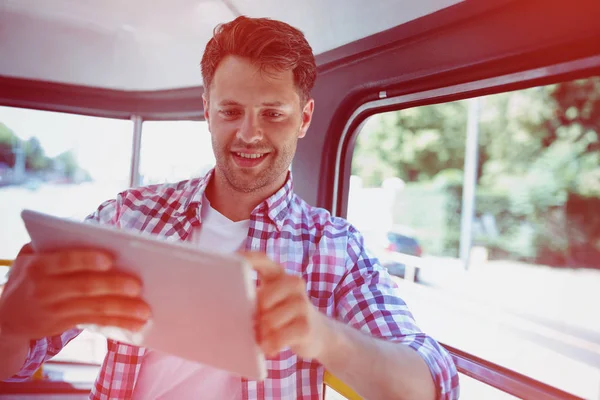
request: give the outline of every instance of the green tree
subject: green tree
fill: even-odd
[[[14,150],[14,146],[19,140],[12,130],[8,128],[4,123],[0,123],[0,163],[4,163],[10,166],[14,165],[15,159]]]
[[[594,216],[577,211],[584,208],[589,211],[591,207],[568,206],[571,198],[583,202],[600,200],[600,76],[591,78],[487,96],[480,99],[481,109],[479,118],[478,213],[497,215],[503,242],[500,246],[510,253],[529,259],[539,258],[542,252],[555,260],[567,260],[570,256],[571,239],[565,236],[566,226],[575,227],[574,218],[580,222],[573,236],[583,237],[585,243],[595,243],[596,249],[586,250],[589,254],[600,254],[600,227],[588,227]],[[362,177],[367,186],[379,186],[385,177],[396,176],[408,182],[444,182],[440,187],[454,199],[448,206],[448,232],[458,232],[458,226],[451,216],[460,214],[460,192],[465,150],[467,101],[460,101],[386,113],[370,118],[357,140],[352,172]],[[454,243],[445,250],[456,247],[456,238],[448,236],[448,243]],[[482,201],[483,193],[489,201]],[[427,210],[411,210],[417,213]]]
[[[478,176],[484,186],[508,191],[516,182],[528,176],[536,183],[535,175],[540,175],[543,181],[550,171],[563,191],[600,195],[599,169],[600,137],[600,77],[569,82],[488,96],[481,99]],[[354,153],[352,173],[362,177],[367,186],[378,186],[386,177],[397,176],[409,182],[428,181],[446,169],[463,169],[465,149],[467,109],[466,101],[454,102],[414,108],[372,116],[358,137]]]
[[[67,151],[60,154],[53,159],[55,166],[55,168],[59,166],[63,173],[65,177],[72,179],[75,178],[76,173],[80,170],[75,156],[72,151]]]
[[[25,158],[25,169],[28,171],[46,171],[55,168],[62,170],[66,178],[74,179],[78,173],[85,179],[90,179],[89,173],[85,171],[81,171],[75,156],[72,151],[66,151],[53,158],[49,158],[46,154],[38,138],[32,137],[26,141],[21,140],[13,131],[4,124],[0,122],[0,163],[4,163],[12,167],[15,162],[15,150],[18,148],[24,152]]]
[[[466,126],[466,106],[463,101],[409,109],[377,115],[370,119],[358,139],[354,154],[353,173],[362,176],[366,185],[373,186],[379,185],[387,177],[395,176],[409,182],[431,180],[439,171],[450,168],[462,168],[464,161],[464,149]]]
[[[32,137],[26,141],[23,146],[24,147],[26,168],[27,170],[36,171],[42,171],[48,169],[51,165],[50,159],[46,156],[44,151],[39,141],[36,137]]]

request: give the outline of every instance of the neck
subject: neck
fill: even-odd
[[[243,192],[235,189],[219,171],[215,168],[213,175],[206,189],[206,196],[210,202],[212,207],[227,218],[235,222],[249,219],[252,212],[258,205],[278,191],[285,183],[287,177],[287,173],[283,175],[279,180],[272,185],[249,192]]]

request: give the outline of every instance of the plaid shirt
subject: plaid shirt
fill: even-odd
[[[310,206],[294,194],[291,176],[281,189],[253,210],[245,249],[265,252],[270,258],[284,266],[288,273],[302,276],[306,282],[306,290],[313,304],[322,312],[372,336],[411,347],[421,355],[429,367],[441,400],[458,398],[458,375],[451,357],[435,340],[420,331],[406,305],[400,298],[398,288],[384,269],[366,253],[361,236],[355,228],[343,219],[331,216],[326,210]],[[103,203],[87,220],[154,234],[171,241],[188,240],[194,227],[201,226],[201,200],[212,171],[204,177],[176,183],[130,189],[119,194],[117,198]],[[288,349],[283,351],[274,359],[267,360],[268,378],[262,382],[240,379],[241,391],[244,399],[285,398],[322,399],[324,367],[315,360],[301,359]],[[146,349],[108,340],[108,352],[91,394],[91,399],[122,399],[131,398]],[[43,362],[59,352],[80,331],[70,330],[61,335],[33,341],[24,368],[12,380],[23,380],[32,374]]]

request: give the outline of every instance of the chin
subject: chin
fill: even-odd
[[[237,191],[246,193],[255,191],[265,186],[269,182],[265,182],[265,177],[260,174],[254,173],[248,173],[245,171],[236,171],[228,176],[228,180],[232,187]]]
[[[250,193],[258,190],[264,187],[266,185],[261,185],[260,182],[254,181],[239,181],[235,182],[232,182],[232,185],[236,191],[244,193]]]
[[[241,168],[232,161],[232,163],[226,165],[226,168],[222,168],[221,171],[231,187],[238,192],[245,193],[253,192],[276,184],[280,180],[281,174],[275,172],[273,163],[268,163],[260,168]],[[287,174],[287,169],[285,171]]]

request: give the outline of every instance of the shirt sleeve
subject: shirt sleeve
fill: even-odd
[[[5,381],[7,382],[16,382],[28,380],[42,364],[57,354],[73,339],[82,331],[79,329],[71,329],[59,335],[43,338],[31,341],[29,351],[23,366],[17,374]],[[116,200],[110,200],[103,203],[91,214],[85,218],[85,222],[98,223],[115,224],[117,217],[117,204]]]
[[[85,218],[84,222],[98,223],[103,224],[114,225],[118,225],[119,209],[119,198],[115,199],[109,200],[101,204],[94,212],[90,214]]]
[[[398,287],[386,271],[375,258],[370,257],[365,250],[362,237],[355,229],[351,229],[348,234],[346,275],[336,290],[336,313],[339,320],[355,328],[381,339],[396,342],[408,346],[418,352],[428,365],[437,390],[437,398],[445,400],[457,399],[459,395],[459,382],[457,370],[451,356],[439,343],[419,329],[405,302],[401,299]]]
[[[57,354],[69,342],[79,334],[82,331],[78,329],[71,329],[59,335],[39,339],[31,341],[29,351],[24,364],[20,371],[12,377],[6,380],[6,382],[18,382],[28,380],[42,364]]]

